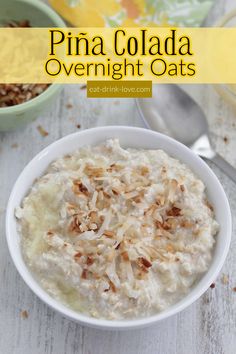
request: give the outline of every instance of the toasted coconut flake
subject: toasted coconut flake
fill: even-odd
[[[122,170],[123,168],[123,166],[115,164],[114,162],[113,165],[112,163],[108,169],[110,173],[112,171],[118,172]]]
[[[161,171],[162,174],[165,174],[167,171],[167,167],[166,166],[162,166]]]
[[[174,253],[175,251],[174,246],[171,244],[167,244],[166,248],[167,252]]]
[[[129,261],[129,256],[127,251],[123,251],[121,254],[121,258],[122,257],[124,261]]]
[[[88,165],[85,168],[84,172],[89,176],[92,177],[102,177],[104,174],[104,169],[100,167],[96,167]]]
[[[141,199],[140,195],[137,196],[133,198],[132,198],[135,203],[141,203],[142,201],[142,197]]]
[[[27,319],[29,317],[28,312],[29,311],[24,310],[22,311],[21,312],[21,316],[23,319]]]
[[[74,256],[75,259],[77,259],[81,257],[82,255],[82,253],[81,252],[77,252]]]
[[[168,229],[172,229],[174,230],[178,227],[179,223],[177,219],[176,221],[176,218],[173,218],[171,217],[167,219],[164,224],[170,228]]]
[[[71,203],[67,203],[67,210],[70,212],[75,213],[75,212],[77,208],[77,206],[76,205]]]
[[[103,235],[108,236],[106,237],[111,237],[111,238],[115,236],[115,233],[113,231],[109,230],[105,230],[103,233]]]
[[[180,227],[186,228],[190,228],[194,227],[194,223],[188,220],[182,220],[180,224],[182,226]]]
[[[80,226],[80,222],[79,224],[76,218],[74,218],[71,222],[69,226],[68,231],[72,233],[81,233]]]
[[[112,190],[113,194],[117,195],[121,194],[122,190],[121,190],[117,188],[113,187]]]
[[[115,250],[118,250],[120,247],[121,243],[118,243],[115,248]]]
[[[180,216],[181,214],[181,209],[177,207],[173,206],[172,207],[172,208],[168,210],[166,214],[168,215],[166,216]]]
[[[131,192],[135,190],[135,187],[132,185],[126,185],[125,190],[124,188],[125,193]]]
[[[138,259],[136,262],[136,264],[139,268],[141,272],[146,273],[148,273],[148,268],[143,265]]]
[[[138,197],[139,197],[139,192],[137,191],[131,191],[133,192],[125,193],[124,195],[126,199],[132,199]]]
[[[148,167],[144,166],[143,165],[140,169],[141,176],[145,176],[150,172]]]
[[[80,191],[83,192],[86,194],[87,192],[88,190],[89,193],[93,193],[94,192],[94,188],[90,182],[89,178],[85,177],[81,178],[82,187],[84,191]],[[85,190],[87,189],[87,191]]]
[[[97,222],[98,220],[98,215],[96,211],[92,211],[90,212],[89,213],[89,217],[92,223],[93,222]]]
[[[87,269],[83,269],[81,276],[82,279],[87,279],[88,271]]]
[[[111,199],[111,194],[110,196],[107,192],[103,191],[103,197],[104,197],[107,199]],[[115,194],[115,193],[114,192],[114,194]],[[105,198],[103,198],[103,199],[104,199]]]
[[[164,222],[162,223],[158,221],[155,221],[155,224],[158,229],[169,230],[170,230],[170,225],[169,227],[168,223]]]
[[[149,206],[147,210],[144,211],[144,215],[148,216],[152,216],[155,211],[157,210],[157,205],[155,204],[153,204]]]
[[[43,138],[44,137],[45,137],[49,135],[49,134],[40,124],[38,127],[37,125],[37,129]]]
[[[81,193],[87,195],[88,195],[88,188],[79,180],[74,180],[73,183],[73,190],[75,194],[79,194]]]
[[[143,257],[139,257],[138,259],[142,264],[144,267],[148,268],[152,266],[152,263],[145,258]]]
[[[111,280],[109,281],[110,289],[113,290],[111,291],[115,293],[116,292],[116,288],[113,282]],[[108,288],[108,290],[109,290],[109,289]]]
[[[94,259],[90,256],[87,256],[86,264],[89,266],[93,264],[94,263]]]
[[[163,195],[159,195],[156,199],[156,204],[159,206],[164,206],[165,202],[165,196]]]

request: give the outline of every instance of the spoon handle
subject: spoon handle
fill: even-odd
[[[214,163],[229,177],[236,183],[236,169],[231,165],[223,158],[218,154],[216,152],[216,155],[210,159],[213,163]]]

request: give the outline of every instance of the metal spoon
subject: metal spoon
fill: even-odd
[[[210,142],[208,124],[205,114],[200,106],[186,93],[178,86],[173,84],[158,84],[153,91],[153,97],[149,99],[138,99],[137,103],[140,114],[150,129],[160,131],[172,137],[186,145],[196,153],[203,158],[210,160],[214,163],[232,179],[236,184],[236,169],[233,167],[217,153],[213,149]]]

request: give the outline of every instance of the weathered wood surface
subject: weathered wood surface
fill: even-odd
[[[21,279],[11,261],[6,244],[4,227],[5,209],[11,188],[19,173],[32,157],[48,144],[65,135],[78,130],[77,125],[80,124],[82,129],[100,125],[121,124],[143,126],[137,112],[134,100],[130,99],[86,99],[86,91],[75,85],[68,85],[50,110],[35,122],[19,131],[8,133],[0,133],[0,183],[1,187],[0,200],[0,354],[109,354],[134,354],[232,354],[236,352],[236,293],[232,289],[236,284],[236,231],[234,227],[230,252],[214,289],[209,289],[198,301],[181,313],[152,327],[141,330],[119,332],[101,331],[83,327],[64,318],[43,304],[28,288]],[[196,99],[200,102],[208,116],[212,140],[217,150],[236,167],[236,113],[217,95],[212,87],[198,85],[187,87]],[[214,166],[211,166],[221,181],[230,200],[233,216],[236,212],[236,186]],[[224,13],[235,6],[235,0],[217,0],[207,22],[211,24]],[[47,137],[42,137],[36,129],[39,124],[50,133]],[[228,275],[229,284],[222,284],[222,274]],[[21,310],[27,310],[28,318],[22,318]],[[66,108],[68,103],[73,104],[72,108]]]

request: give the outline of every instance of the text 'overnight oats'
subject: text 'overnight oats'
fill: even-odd
[[[52,163],[43,176],[36,181],[16,212],[22,239],[21,243],[25,261],[43,288],[53,297],[75,310],[97,318],[118,319],[145,317],[164,310],[184,297],[193,285],[208,269],[211,261],[218,225],[214,218],[214,211],[206,197],[204,184],[191,171],[188,167],[159,150],[124,149],[120,147],[118,140],[114,139],[94,147],[85,147]]]

